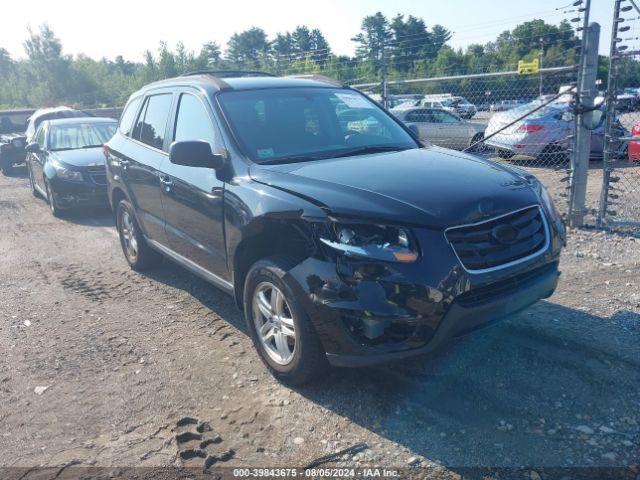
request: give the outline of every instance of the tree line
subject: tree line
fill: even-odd
[[[63,104],[81,107],[122,106],[132,92],[149,82],[199,70],[259,70],[276,74],[313,73],[325,75],[349,83],[375,82],[383,75],[390,79],[442,76],[514,70],[519,59],[531,60],[538,57],[541,51],[544,66],[574,65],[578,62],[579,40],[569,21],[554,26],[538,19],[526,22],[502,33],[493,41],[471,45],[464,49],[454,49],[448,44],[454,34],[442,25],[428,26],[423,19],[412,16],[397,15],[390,20],[379,12],[362,19],[360,31],[351,38],[356,47],[354,56],[335,55],[321,30],[300,26],[289,32],[280,32],[271,40],[262,28],[254,27],[232,35],[224,50],[214,41],[205,44],[197,51],[190,51],[180,42],[173,49],[162,41],[155,52],[148,50],[144,53],[142,62],[127,61],[121,56],[96,60],[84,55],[72,56],[64,53],[62,43],[49,26],[43,25],[36,31],[29,30],[24,45],[26,59],[13,59],[5,49],[0,47],[0,108],[35,107]],[[397,91],[428,92],[438,88],[466,90],[481,96],[487,92],[528,87],[536,79],[524,78],[519,80],[507,79],[492,81],[472,80],[437,86],[423,85],[399,87]],[[628,77],[639,78],[637,64],[625,69]],[[599,74],[606,78],[606,67]]]

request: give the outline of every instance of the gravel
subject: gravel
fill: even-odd
[[[545,468],[566,467],[625,466],[637,463],[640,449],[640,239],[590,230],[572,230],[561,263],[562,276],[557,293],[518,315],[457,341],[437,355],[363,370],[334,370],[326,380],[294,391],[277,383],[260,363],[232,299],[189,273],[167,262],[148,274],[133,273],[124,262],[109,212],[93,211],[60,220],[53,218],[43,201],[32,198],[24,171],[18,170],[13,178],[0,177],[0,251],[4,252],[0,268],[0,417],[4,429],[0,442],[0,465],[17,467],[78,465],[109,466],[263,466],[305,465],[322,456],[365,442],[369,449],[327,463],[334,466],[375,465],[404,468],[415,463],[431,469],[433,478],[448,478],[465,467],[528,468],[513,478],[545,478]],[[39,396],[33,388],[55,385]]]

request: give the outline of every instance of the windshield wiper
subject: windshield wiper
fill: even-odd
[[[270,160],[263,161],[257,162],[261,165],[266,165],[281,164],[302,162],[318,160],[328,158],[326,155],[319,155],[297,155],[278,158]]]
[[[344,157],[360,155],[377,153],[398,151],[402,151],[408,149],[404,147],[384,145],[370,145],[356,148],[343,152],[333,155],[333,158],[337,158]]]
[[[319,154],[297,155],[284,157],[258,162],[260,165],[267,165],[293,163],[327,159],[345,157],[358,155],[406,150],[408,148],[396,146],[382,145],[378,145],[376,146],[369,146],[359,147],[345,151],[340,151],[336,153],[326,152]]]

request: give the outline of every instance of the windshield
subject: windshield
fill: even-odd
[[[219,95],[220,102],[230,126],[244,153],[258,163],[283,163],[289,161],[301,161],[361,154],[375,151],[400,150],[420,147],[414,139],[385,112],[358,92],[343,89],[315,88],[288,88],[225,92]]]
[[[117,123],[115,122],[107,123],[77,123],[65,125],[52,126],[49,135],[49,150],[68,150],[99,147],[108,141],[114,135]]]

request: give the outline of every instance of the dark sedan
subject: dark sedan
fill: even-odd
[[[117,124],[115,120],[107,118],[71,118],[45,121],[40,125],[33,138],[33,142],[27,145],[27,166],[31,187],[34,195],[46,198],[54,216],[59,216],[65,211],[75,207],[108,205],[105,160],[102,147],[114,134]]]

